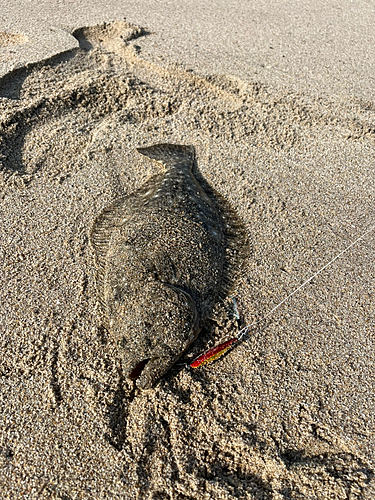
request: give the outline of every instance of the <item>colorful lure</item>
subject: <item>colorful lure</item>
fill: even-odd
[[[221,357],[224,353],[228,351],[233,343],[237,342],[238,338],[233,338],[217,346],[210,349],[193,361],[190,365],[191,368],[197,368],[201,366],[212,362]]]
[[[291,297],[325,269],[335,261],[344,253],[365,237],[369,233],[375,230],[375,226],[372,226],[365,232],[316,272],[285,298],[269,311],[260,319],[251,324],[246,326],[239,331],[237,337],[229,340],[217,346],[212,348],[200,356],[191,363],[190,367],[195,368],[214,361],[224,354],[229,349],[231,345],[246,336],[249,330],[256,325],[259,324],[267,318]],[[235,298],[233,296],[234,310],[234,315],[238,320],[239,316]]]

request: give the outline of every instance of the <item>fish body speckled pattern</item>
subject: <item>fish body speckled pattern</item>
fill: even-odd
[[[196,338],[204,322],[210,315],[216,302],[225,296],[235,283],[246,257],[248,243],[247,234],[239,218],[226,201],[208,185],[204,179],[198,181],[194,147],[169,144],[159,144],[149,147],[137,149],[140,153],[163,164],[165,171],[152,177],[142,188],[129,196],[119,199],[104,209],[94,222],[90,240],[96,254],[98,295],[104,311],[106,325],[117,345],[125,376],[135,380],[140,389],[150,389],[165,372],[169,369]]]

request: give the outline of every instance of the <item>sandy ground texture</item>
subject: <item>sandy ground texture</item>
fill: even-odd
[[[94,219],[105,205],[139,187],[163,168],[136,153],[135,148],[163,141],[195,145],[200,173],[234,206],[246,225],[252,242],[247,271],[236,292],[241,326],[257,320],[374,224],[374,102],[360,97],[340,99],[299,92],[289,87],[277,90],[257,80],[192,71],[170,61],[157,62],[143,56],[139,43],[151,36],[147,30],[119,21],[74,31],[74,47],[41,63],[13,70],[0,80],[1,242],[0,272],[1,355],[0,484],[1,498],[72,499],[367,499],[373,498],[375,408],[374,363],[374,236],[372,232],[284,304],[242,343],[217,362],[194,371],[176,365],[150,392],[139,392],[123,376],[114,342],[104,327],[96,293],[94,256],[87,237]],[[203,350],[233,336],[238,328],[229,301],[221,304],[183,360],[191,360]],[[7,45],[21,43],[8,35]]]

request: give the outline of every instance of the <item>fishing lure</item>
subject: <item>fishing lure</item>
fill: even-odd
[[[366,235],[375,230],[375,226],[372,226],[364,233],[356,239],[316,272],[305,281],[260,319],[251,324],[246,326],[239,331],[236,337],[210,349],[194,360],[190,365],[191,368],[196,368],[212,362],[216,360],[224,354],[235,343],[243,339],[248,333],[251,328],[259,324],[267,318],[291,297],[307,284],[320,273],[334,262],[342,255],[357,243],[363,239]],[[235,316],[237,318],[238,312],[236,302],[234,297],[233,297]]]
[[[221,344],[210,349],[194,360],[190,365],[191,368],[197,368],[201,366],[212,362],[216,360],[229,350],[232,345],[238,341],[238,338],[235,337]]]

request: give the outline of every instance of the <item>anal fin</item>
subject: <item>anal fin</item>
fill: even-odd
[[[150,179],[139,189],[130,195],[116,199],[112,203],[105,207],[95,220],[91,229],[90,236],[90,242],[95,254],[95,259],[97,267],[97,279],[98,289],[102,287],[107,265],[107,257],[112,235],[115,230],[127,224],[133,215],[144,207],[148,196],[152,196],[152,192],[156,190],[165,174],[158,174]],[[103,296],[100,292],[98,296]]]

